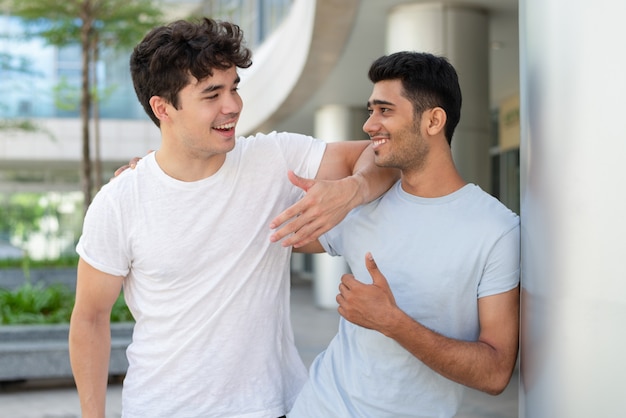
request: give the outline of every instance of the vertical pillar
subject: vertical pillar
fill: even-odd
[[[292,278],[294,274],[299,277],[304,277],[306,274],[305,264],[305,260],[306,254],[298,253],[292,253],[290,263],[291,273],[292,271]]]
[[[461,174],[466,180],[477,184],[487,191],[491,191],[491,176],[489,152],[490,145],[489,74],[489,58],[488,17],[485,11],[477,8],[436,3],[415,3],[401,5],[393,8],[388,17],[387,53],[405,50],[412,50],[446,56],[457,70],[463,97],[461,119],[452,141],[452,150],[455,162]]]
[[[622,1],[600,0],[591,3],[587,0],[520,0],[521,162],[522,280],[522,307],[520,416],[531,418],[565,417],[574,418],[623,416],[626,410],[623,381],[626,373],[626,266],[624,262],[626,229],[626,176],[623,168],[626,151],[624,128],[624,99],[626,95],[626,78],[624,72],[623,41],[626,37],[626,3]]]
[[[327,105],[318,109],[315,115],[315,136],[329,142],[350,140],[363,137],[362,126],[367,115],[363,109],[357,109],[339,105]],[[327,254],[314,254],[313,259],[313,283],[315,304],[322,308],[335,308],[337,304],[335,299],[337,294],[341,276],[350,271],[343,257],[333,257]]]

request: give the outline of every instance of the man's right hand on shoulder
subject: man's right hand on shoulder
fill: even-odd
[[[122,166],[115,170],[114,174],[114,178],[120,175],[121,173],[130,168],[131,169],[135,169],[137,162],[142,158],[138,157],[134,157],[136,158],[131,159],[128,164]]]
[[[134,157],[126,164],[122,166],[115,170],[114,174],[114,178],[118,176],[123,172],[128,169],[134,169],[139,161],[140,161],[142,157]],[[149,149],[148,154],[154,151]]]

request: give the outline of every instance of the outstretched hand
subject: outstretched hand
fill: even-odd
[[[365,257],[365,265],[373,281],[371,284],[365,284],[359,281],[351,274],[344,274],[339,285],[339,293],[335,299],[339,305],[338,311],[346,320],[365,328],[382,331],[390,319],[390,315],[397,307],[395,299],[385,276],[380,272],[372,255],[368,252]]]
[[[310,243],[339,223],[356,205],[358,198],[358,192],[355,180],[349,177],[339,180],[323,180],[307,179],[296,175],[293,171],[288,171],[288,177],[291,183],[305,191],[305,196],[293,205],[288,208],[275,218],[269,226],[273,229],[280,228],[271,235],[270,240],[276,242],[286,238],[281,243],[283,247],[291,246],[298,248]]]

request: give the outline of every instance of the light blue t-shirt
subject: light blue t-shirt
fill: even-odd
[[[365,266],[365,253],[371,252],[381,272],[387,279],[399,307],[423,325],[445,336],[474,342],[479,335],[478,298],[510,291],[519,284],[519,217],[477,186],[470,184],[449,195],[439,198],[423,198],[405,193],[399,181],[390,191],[376,201],[356,209],[340,224],[320,239],[328,254],[344,256],[356,278],[364,283],[372,283],[371,277]],[[355,325],[341,318],[338,332],[325,351],[317,357],[311,367],[309,380],[300,394],[289,417],[357,417],[361,418],[406,417],[454,417],[465,387],[436,373],[393,340],[378,332]]]

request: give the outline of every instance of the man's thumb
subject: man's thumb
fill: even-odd
[[[315,181],[311,179],[307,179],[299,176],[294,173],[292,170],[288,171],[288,177],[291,183],[297,187],[298,187],[307,192],[309,188],[313,186],[315,183]]]
[[[369,251],[365,257],[365,261],[366,267],[372,278],[374,283],[386,283],[386,280],[382,274],[379,270],[377,265],[371,253]]]

